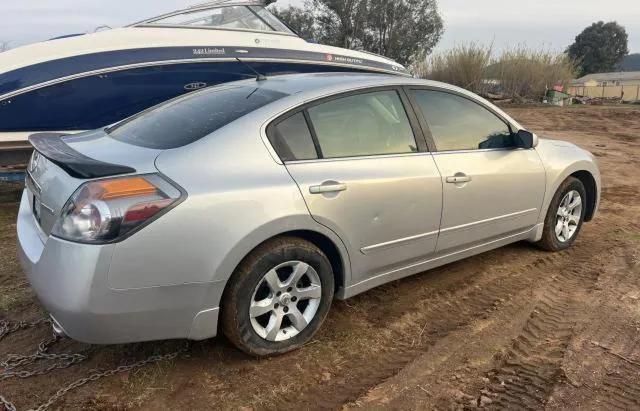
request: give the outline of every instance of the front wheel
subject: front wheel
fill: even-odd
[[[545,219],[543,236],[538,244],[544,249],[550,251],[559,251],[564,250],[572,246],[576,239],[582,227],[585,215],[586,207],[586,191],[582,182],[574,177],[570,177],[561,184],[552,201]]]
[[[266,243],[254,250],[240,265],[230,280],[222,302],[222,329],[231,342],[243,351],[256,356],[268,356],[282,354],[296,349],[311,339],[321,326],[330,308],[334,292],[334,278],[331,265],[324,253],[313,244],[298,238],[280,238]]]

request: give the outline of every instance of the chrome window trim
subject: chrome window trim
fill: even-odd
[[[283,162],[279,158],[279,157],[271,145],[267,138],[268,147],[270,152],[277,158],[279,164],[298,164],[319,162],[340,161],[347,161],[365,159],[378,158],[401,157],[426,155],[430,155],[434,156],[439,155],[446,155],[470,153],[495,152],[509,152],[533,150],[534,149],[516,148],[504,148],[488,149],[468,150],[454,151],[432,152],[399,153],[395,154],[378,154],[362,156],[357,156],[337,158],[318,159],[289,161]]]
[[[533,150],[533,148],[529,149],[519,147],[508,148],[501,148],[479,149],[453,150],[443,151],[437,151],[430,153],[434,155],[444,155],[459,154],[471,153],[494,152],[500,152],[498,151],[507,152],[522,151]]]
[[[379,251],[403,245],[407,243],[429,237],[435,236],[439,234],[439,231],[434,231],[425,233],[403,238],[398,239],[387,242],[364,247],[360,250],[362,254],[367,255]]]
[[[398,158],[401,157],[428,156],[432,154],[428,152],[416,152],[414,153],[408,153],[386,154],[379,154],[359,156],[344,157],[336,158],[315,159],[309,160],[304,160],[288,161],[283,163],[287,165],[292,164],[323,163],[329,162],[344,161],[352,161],[372,159]]]
[[[473,227],[479,225],[493,222],[522,215],[533,212],[538,211],[537,207],[531,209],[525,210],[513,213],[511,213],[495,217],[466,224],[456,226],[447,228],[441,228],[439,233],[446,233],[462,229]]]

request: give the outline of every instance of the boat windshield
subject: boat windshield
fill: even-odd
[[[284,24],[263,7],[257,6],[251,6],[238,5],[234,6],[227,6],[189,11],[185,11],[167,16],[163,16],[153,20],[146,21],[141,25],[166,26],[174,27],[177,26],[244,30],[278,32],[289,34],[295,34]]]

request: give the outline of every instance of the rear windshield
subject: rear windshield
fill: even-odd
[[[107,131],[111,137],[119,141],[143,147],[155,149],[169,149],[181,147],[194,142],[206,136],[245,115],[270,103],[278,100],[288,95],[283,93],[262,88],[242,86],[227,88],[206,90],[162,104],[133,118],[116,125]]]

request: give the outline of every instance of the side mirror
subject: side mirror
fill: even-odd
[[[526,149],[531,149],[537,147],[539,140],[536,134],[533,133],[526,130],[519,130],[516,136],[517,138],[517,143],[518,147]]]

